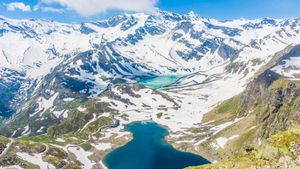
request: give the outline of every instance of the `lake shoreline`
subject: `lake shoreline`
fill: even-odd
[[[159,76],[147,77],[143,78],[138,81],[137,84],[143,85],[148,88],[157,89],[165,88],[170,86],[171,85],[176,83],[182,76],[180,75],[161,75],[163,76]]]
[[[196,156],[203,159],[208,161],[208,163],[211,163],[210,160],[200,154],[196,151],[190,151],[187,149],[183,149],[173,142],[172,142],[166,138],[170,135],[170,131],[167,127],[157,123],[151,120],[146,120],[148,121],[136,121],[126,125],[131,125],[140,124],[144,125],[143,123],[148,124],[146,123],[151,123],[155,125],[158,125],[161,129],[166,131],[168,133],[163,137],[163,141],[169,146],[175,150],[179,153],[186,153],[192,156]],[[124,142],[120,142],[118,145],[114,144],[114,147],[111,149],[105,152],[102,159],[103,169],[107,169],[108,167],[108,165],[106,161],[105,160],[107,159],[107,155],[109,155],[114,151],[120,148],[129,144],[134,140],[133,134],[131,131],[127,130],[124,127],[123,132],[130,132],[130,139],[126,140],[124,138]],[[128,135],[125,136],[128,137]],[[201,163],[200,165],[202,165]],[[187,165],[186,167],[188,167]]]

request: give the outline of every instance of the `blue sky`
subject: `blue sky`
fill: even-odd
[[[40,18],[59,21],[62,22],[80,22],[105,18],[120,13],[120,11],[139,12],[151,12],[153,9],[158,8],[165,10],[184,14],[193,11],[204,17],[222,20],[229,20],[239,18],[248,18],[250,19],[266,17],[279,18],[300,18],[300,0],[0,0],[0,15],[11,18]]]

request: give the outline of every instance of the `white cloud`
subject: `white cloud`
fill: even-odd
[[[68,9],[69,10],[73,10],[77,12],[79,14],[83,16],[89,16],[94,15],[105,12],[106,11],[110,9],[114,9],[127,11],[148,12],[153,12],[155,9],[155,5],[158,0],[41,0],[40,4],[41,3],[50,5],[51,4],[58,4]]]
[[[30,6],[25,4],[21,2],[13,2],[6,5],[7,10],[12,11],[14,11],[18,9],[24,12],[29,12],[31,11],[31,7]]]
[[[42,10],[40,11],[46,12],[61,13],[65,12],[64,11],[64,10],[60,8],[56,8],[44,6],[43,6],[39,8]]]

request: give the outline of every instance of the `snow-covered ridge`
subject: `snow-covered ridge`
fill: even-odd
[[[269,37],[283,43],[286,39],[297,35],[299,30],[299,19],[276,19],[266,18],[254,20],[249,20],[243,19],[223,22],[211,19],[202,18],[194,14],[182,15],[162,11],[151,16],[143,13],[119,15],[106,20],[97,21],[79,24],[68,24],[42,20],[16,20],[5,18],[0,19],[0,67],[4,67],[24,71],[28,71],[28,76],[34,78],[48,74],[51,67],[55,67],[62,59],[63,55],[73,55],[76,53],[94,49],[102,44],[111,43],[115,50],[123,56],[133,59],[137,62],[146,62],[154,68],[168,72],[173,68],[180,69],[184,72],[199,69],[199,65],[208,65],[204,60],[211,62],[220,62],[231,54],[236,50],[240,50],[250,45],[257,48],[262,48],[266,43]],[[161,58],[159,67],[156,61],[157,57]],[[188,65],[188,69],[184,69],[187,63],[193,63]],[[43,65],[51,65],[46,68]]]
[[[269,68],[268,63],[274,59],[277,63],[270,70],[294,80],[299,80],[300,53],[298,48],[288,57],[284,54],[300,42],[300,19],[275,19],[267,18],[252,20],[242,19],[223,22],[212,19],[203,18],[193,13],[182,15],[161,11],[152,15],[142,13],[118,15],[105,20],[96,21],[78,24],[68,24],[42,20],[14,20],[0,17],[0,98],[0,116],[16,114],[6,121],[3,128],[0,123],[0,134],[4,133],[10,136],[17,137],[21,135],[38,135],[47,133],[50,126],[60,124],[61,120],[72,117],[70,113],[87,114],[91,115],[79,129],[70,128],[75,132],[82,131],[101,117],[108,117],[115,121],[114,126],[98,131],[104,136],[91,145],[99,151],[106,152],[116,147],[114,143],[119,137],[129,141],[128,132],[124,131],[124,125],[136,121],[143,121],[152,120],[165,127],[169,130],[170,134],[167,139],[175,144],[181,145],[192,145],[194,151],[198,151],[199,145],[232,125],[243,121],[244,117],[232,119],[223,123],[203,122],[203,116],[225,100],[241,93],[261,68]],[[181,77],[175,83],[163,89],[150,89],[133,83],[144,77],[175,74]],[[62,148],[68,152],[73,153],[78,161],[82,163],[82,168],[90,168],[97,163],[88,158],[94,153],[75,146],[67,146]],[[45,168],[54,168],[50,163],[44,161],[40,153],[30,154],[20,151],[17,156],[22,159]],[[210,145],[217,149],[224,149],[228,143],[240,136],[236,135],[219,137]],[[209,127],[208,131],[193,132],[193,128]],[[64,142],[64,139],[57,139],[58,142]]]
[[[176,74],[183,77],[168,90],[172,92],[177,92],[192,97],[199,94],[202,108],[201,115],[210,110],[212,106],[241,92],[257,71],[271,60],[275,53],[281,51],[291,44],[298,44],[300,40],[300,19],[275,19],[267,18],[252,20],[243,19],[223,22],[198,16],[193,13],[183,15],[162,11],[151,15],[142,13],[118,15],[108,19],[78,24],[68,24],[42,20],[15,20],[4,18],[0,19],[0,85],[5,86],[10,86],[9,79],[21,79],[18,86],[12,89],[6,89],[12,95],[9,101],[14,99],[25,100],[22,109],[30,108],[31,102],[39,104],[28,114],[31,118],[35,117],[44,120],[43,115],[54,112],[56,118],[67,118],[67,111],[56,108],[58,104],[68,98],[75,100],[79,98],[98,97],[100,93],[117,84],[127,82],[136,82],[141,76],[168,75]],[[26,95],[31,95],[34,100],[26,100]],[[218,98],[220,92],[225,94]],[[13,101],[10,107],[15,106]],[[188,103],[186,109],[190,108]],[[235,91],[230,90],[235,87]]]

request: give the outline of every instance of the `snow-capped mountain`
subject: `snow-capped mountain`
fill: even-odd
[[[30,168],[69,168],[93,168],[104,168],[102,161],[105,154],[129,141],[132,135],[124,130],[124,126],[132,122],[151,120],[168,129],[169,133],[166,139],[175,147],[181,150],[200,154],[211,161],[224,158],[234,152],[240,152],[243,145],[253,143],[260,144],[262,139],[288,127],[294,121],[299,121],[299,108],[300,46],[300,19],[275,19],[267,18],[252,20],[242,19],[222,22],[212,19],[203,18],[193,13],[183,15],[162,11],[151,14],[140,13],[119,15],[104,20],[75,24],[68,24],[42,20],[16,20],[0,17],[0,135],[12,137],[33,136],[38,137],[1,138],[0,147],[0,167],[11,166]],[[141,85],[140,81],[158,76],[172,76],[176,77],[176,81],[158,89]],[[227,144],[232,141],[241,141],[234,144]]]
[[[166,91],[172,98],[176,98],[178,93],[187,96],[186,100],[193,100],[193,95],[198,95],[194,102],[186,105],[187,112],[194,110],[193,104],[199,104],[201,108],[196,116],[199,116],[199,120],[192,115],[183,118],[179,117],[173,123],[189,124],[177,128],[188,128],[190,123],[195,124],[201,121],[201,115],[209,110],[216,104],[241,92],[257,71],[269,62],[276,53],[300,42],[300,19],[276,19],[266,18],[254,20],[242,19],[222,22],[212,19],[203,18],[193,13],[182,15],[163,11],[159,11],[151,15],[142,13],[118,15],[105,20],[76,24],[67,24],[41,20],[14,20],[2,17],[0,21],[0,86],[4,92],[0,94],[4,99],[0,106],[0,111],[3,116],[15,115],[5,123],[12,123],[19,117],[25,117],[29,121],[41,121],[34,127],[29,124],[30,130],[25,122],[10,130],[10,134],[27,134],[32,135],[46,132],[47,127],[63,119],[68,117],[68,111],[58,106],[62,102],[76,99],[87,100],[91,98],[98,98],[101,93],[121,83],[134,83],[144,77],[175,74],[182,77]],[[223,95],[219,95],[220,91]]]

